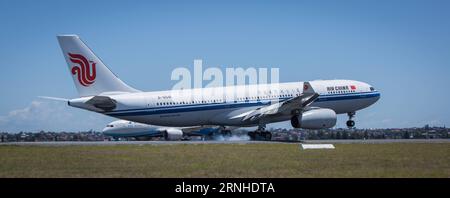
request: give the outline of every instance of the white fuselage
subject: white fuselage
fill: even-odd
[[[111,95],[109,96],[116,102],[117,106],[113,111],[101,112],[106,115],[121,119],[143,123],[164,126],[188,126],[209,125],[232,126],[254,126],[262,123],[259,122],[244,121],[236,116],[253,109],[277,102],[289,99],[301,95],[303,88],[303,82],[294,82],[292,83],[283,83],[277,84],[277,88],[266,88],[269,86],[259,85],[252,85],[210,88],[145,92]],[[348,80],[319,80],[315,81],[310,81],[312,88],[321,96],[309,106],[332,109],[338,114],[353,112],[367,107],[375,103],[380,98],[380,93],[368,84],[363,82]],[[291,115],[282,115],[265,121],[269,123],[283,121],[291,119]],[[76,106],[77,100],[69,102],[69,105]],[[77,101],[82,102],[88,100],[88,98],[81,98]],[[237,96],[229,99],[230,95]]]
[[[165,130],[165,128],[158,126],[144,124],[123,120],[118,120],[110,123],[102,130],[103,134],[114,137],[126,137],[147,136],[155,136],[160,135],[161,132]]]
[[[211,135],[219,130],[219,127],[215,126],[201,127],[187,128],[189,127],[168,127],[160,126],[145,124],[124,120],[117,120],[108,124],[102,131],[104,135],[115,137],[140,137],[144,136],[149,137],[157,137],[164,136],[165,133],[178,133],[182,135],[190,136],[194,136]],[[186,131],[187,133],[183,132]]]

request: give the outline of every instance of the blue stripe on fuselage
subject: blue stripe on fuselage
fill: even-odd
[[[258,101],[260,100],[249,100],[248,102],[226,103],[200,104],[195,104],[180,106],[170,106],[149,108],[126,110],[121,110],[113,111],[105,113],[106,115],[115,116],[128,116],[151,115],[157,114],[178,113],[196,111],[211,110],[233,108],[239,108],[256,106],[260,106],[270,104],[270,100]],[[315,102],[337,101],[344,100],[360,99],[376,97],[380,96],[380,92],[366,92],[364,93],[357,93],[339,94],[321,95]],[[284,98],[280,98],[280,102],[292,98],[293,97],[286,97]]]
[[[118,137],[137,137],[142,136],[151,137],[155,137],[162,136],[162,133],[159,131],[153,130],[155,131],[151,131],[133,132],[121,132],[117,133],[111,132],[103,132],[103,134],[107,136]]]

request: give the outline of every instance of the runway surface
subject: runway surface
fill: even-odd
[[[82,142],[73,141],[57,142],[15,142],[1,143],[0,145],[46,145],[50,146],[54,145],[54,146],[77,145],[169,145],[192,144],[271,144],[284,143],[286,142],[264,141],[243,141],[245,140],[239,141],[240,140],[232,141],[220,141],[212,140],[210,141],[96,141],[88,142],[90,141]]]
[[[83,142],[79,141],[71,141],[49,142],[6,142],[0,143],[0,145],[8,145],[31,146],[59,146],[84,145],[88,146],[95,145],[169,145],[192,144],[297,144],[301,143],[310,144],[320,144],[324,143],[339,144],[378,144],[401,143],[450,143],[450,139],[384,139],[380,140],[311,140],[296,142],[269,141],[258,141],[236,140],[228,140],[218,141],[214,140],[208,141],[90,141],[92,142],[87,141]]]
[[[338,144],[378,144],[399,143],[450,143],[450,139],[376,139],[366,140],[359,139],[355,140],[308,140],[303,142],[306,143],[312,143],[319,144],[323,143]]]

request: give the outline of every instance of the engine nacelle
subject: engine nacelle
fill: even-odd
[[[181,130],[177,129],[169,128],[171,129],[166,129],[164,133],[164,139],[167,140],[181,140],[183,137],[183,132]]]
[[[293,116],[291,119],[291,124],[294,128],[313,129],[322,129],[334,127],[336,123],[337,119],[336,113],[332,110],[330,109],[322,108],[320,109],[313,109],[305,112],[301,115],[297,116]]]

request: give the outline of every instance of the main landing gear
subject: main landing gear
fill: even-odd
[[[352,120],[355,115],[355,112],[348,112],[347,114],[349,118],[349,119],[346,123],[346,124],[349,129],[354,128],[355,124],[356,123]]]
[[[251,140],[255,140],[270,141],[272,138],[272,136],[271,132],[265,130],[265,127],[261,126],[255,131],[253,132],[248,132],[248,137],[249,135]]]

